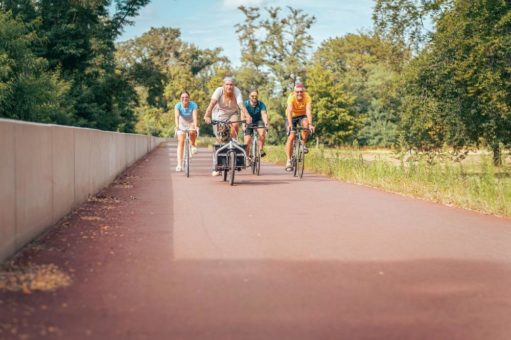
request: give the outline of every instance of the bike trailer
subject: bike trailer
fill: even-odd
[[[227,154],[229,150],[229,144],[214,144],[214,161],[216,170],[221,170],[225,169],[229,167],[228,163]],[[236,167],[246,168],[245,160],[246,158],[246,154],[244,149],[246,144],[233,144],[236,152]]]

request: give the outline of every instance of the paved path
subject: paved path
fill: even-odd
[[[0,338],[125,339],[461,339],[511,339],[511,221],[412,199],[360,186],[345,184],[307,173],[301,181],[293,178],[280,167],[263,164],[260,177],[240,172],[233,187],[210,175],[211,153],[204,148],[194,157],[190,179],[175,171],[175,145],[170,144],[158,148],[94,201],[86,203],[15,259],[15,265],[26,263],[54,264],[74,280],[69,286],[49,292],[0,292]]]

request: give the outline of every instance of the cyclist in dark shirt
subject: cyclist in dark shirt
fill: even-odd
[[[261,157],[264,157],[266,154],[264,150],[265,137],[266,129],[268,126],[268,118],[266,106],[262,101],[258,100],[258,90],[255,89],[250,91],[249,95],[249,99],[244,101],[244,105],[252,119],[252,124],[257,125],[257,128],[259,136],[259,148],[261,151]],[[252,132],[253,128],[247,126],[244,132],[244,142],[246,145],[246,151],[249,155],[250,146],[252,141]]]

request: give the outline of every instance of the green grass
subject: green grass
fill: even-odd
[[[197,139],[197,146],[202,147],[212,147],[212,145],[216,143],[216,139],[215,137],[207,136],[199,136]]]
[[[305,166],[307,171],[315,172],[348,182],[366,185],[382,189],[432,201],[496,215],[511,217],[511,167],[508,163],[501,167],[494,167],[488,154],[472,155],[470,161],[462,162],[443,161],[433,164],[423,161],[408,162],[389,151],[382,150],[362,151],[346,149],[342,150],[310,148],[310,152],[307,156]],[[268,155],[266,160],[280,164],[285,164],[284,146],[266,146]]]

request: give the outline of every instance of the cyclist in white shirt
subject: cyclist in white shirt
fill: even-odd
[[[241,92],[234,84],[234,79],[231,77],[225,77],[223,81],[223,86],[216,89],[211,98],[211,100],[205,112],[204,119],[206,123],[210,124],[211,122],[213,110],[215,110],[215,118],[218,120],[226,120],[235,121],[240,120],[237,112],[241,112],[241,120],[245,119],[247,123],[251,123],[252,120],[245,107],[241,93]],[[231,125],[230,134],[232,138],[237,138],[239,123],[232,123]],[[218,171],[213,171],[213,176],[219,175]],[[220,137],[218,131],[215,131],[217,139]]]

